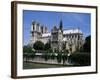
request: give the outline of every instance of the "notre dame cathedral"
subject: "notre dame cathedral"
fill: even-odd
[[[35,21],[33,21],[31,27],[30,36],[30,40],[29,45],[33,47],[33,46],[36,41],[40,41],[44,43],[45,44],[49,42],[50,42],[52,50],[60,50],[58,51],[63,50],[64,47],[66,50],[69,50],[71,46],[72,50],[72,52],[76,51],[76,50],[81,48],[81,47],[84,43],[83,35],[82,31],[78,28],[68,29],[63,29],[63,24],[61,20],[59,26],[54,26],[53,29],[52,28],[50,32],[49,32],[46,26],[44,26],[39,23]]]

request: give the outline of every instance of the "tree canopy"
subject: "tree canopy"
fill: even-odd
[[[23,48],[23,52],[26,53],[33,53],[33,52],[32,48],[28,46],[24,46]]]
[[[85,38],[85,42],[83,46],[84,51],[86,52],[90,52],[91,50],[91,36],[90,35]]]
[[[50,43],[48,41],[44,46],[44,47],[45,50],[49,50],[51,47]]]
[[[34,49],[37,50],[44,50],[44,43],[40,41],[36,41],[33,46]]]

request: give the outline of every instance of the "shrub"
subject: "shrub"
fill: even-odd
[[[65,62],[67,59],[67,54],[66,53],[62,53],[62,56],[63,64],[65,64]]]
[[[61,63],[62,58],[62,54],[60,53],[58,53],[57,56],[57,62],[60,63]]]
[[[50,55],[51,59],[55,59],[55,53],[51,53],[51,57]]]
[[[45,59],[46,62],[50,57],[50,53],[47,53],[47,52],[43,54],[43,58]]]
[[[91,61],[90,56],[90,54],[86,53],[75,53],[71,54],[70,58],[72,62],[74,62],[76,66],[78,64],[82,66],[86,66],[90,65]]]

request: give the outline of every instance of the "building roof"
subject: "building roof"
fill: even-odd
[[[80,29],[76,28],[77,29],[67,29],[63,30],[63,34],[65,35],[68,34],[81,33],[82,35],[82,31]],[[47,37],[51,36],[51,33],[49,32],[48,33],[44,33],[43,32],[42,37]]]
[[[63,34],[67,34],[76,33],[81,33],[82,35],[82,31],[80,29],[76,28],[77,29],[69,29],[63,30]]]
[[[43,32],[42,37],[47,37],[51,36],[51,33],[49,32],[48,33],[44,33]]]

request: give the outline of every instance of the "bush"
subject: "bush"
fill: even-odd
[[[48,53],[52,53],[54,51],[50,48],[47,50],[45,51]]]
[[[45,59],[46,62],[50,57],[50,53],[47,53],[47,52],[43,54],[43,58]]]
[[[50,55],[51,59],[55,59],[55,53],[51,53],[51,57]]]
[[[30,58],[34,59],[35,55],[35,52],[30,54]]]
[[[31,57],[32,60],[35,56],[35,51],[33,50],[32,49],[30,46],[24,46],[23,49],[23,58],[25,58],[27,62]]]
[[[62,58],[62,54],[60,53],[58,53],[57,56],[57,62],[60,63],[61,63]]]
[[[65,60],[66,61],[68,56],[67,55],[66,53],[62,53],[62,56],[63,64],[65,64]]]
[[[86,66],[90,65],[91,61],[90,56],[90,54],[86,53],[75,53],[71,54],[70,58],[72,62],[74,62],[76,66],[77,64],[82,66]]]
[[[35,52],[31,53],[25,53],[23,54],[23,58],[26,58],[26,62],[27,61],[30,59],[34,59],[35,55]]]

